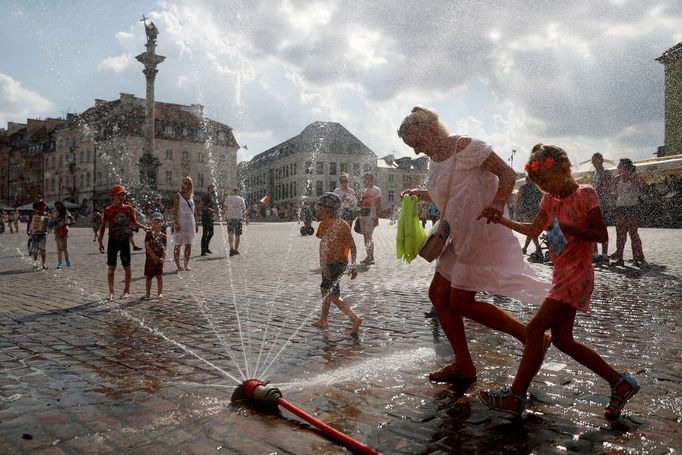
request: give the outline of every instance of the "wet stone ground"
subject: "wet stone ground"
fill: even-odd
[[[452,353],[436,319],[424,314],[431,311],[426,292],[434,266],[418,259],[409,265],[394,259],[395,226],[383,221],[377,232],[377,264],[361,268],[357,280],[343,279],[342,294],[364,321],[359,339],[348,337],[349,322],[333,308],[328,331],[309,326],[320,310],[316,237],[300,237],[297,223],[253,224],[246,229],[239,256],[226,257],[223,229],[217,227],[210,257],[192,256],[193,271],[177,275],[169,259],[165,277],[166,302],[139,300],[144,292],[143,253],[133,254],[133,299],[107,303],[105,256],[98,253],[90,229],[72,229],[70,243],[73,268],[57,271],[54,239],[48,239],[48,271],[32,272],[32,262],[25,256],[26,234],[0,236],[0,453],[151,453],[336,454],[349,453],[285,410],[278,415],[229,402],[234,386],[246,376],[270,381],[281,389],[285,399],[384,454],[479,453],[673,453],[681,448],[682,376],[680,313],[682,305],[682,231],[643,229],[641,234],[650,267],[599,268],[590,314],[577,316],[575,337],[591,345],[619,370],[631,371],[643,387],[618,421],[610,423],[601,416],[610,389],[601,379],[552,347],[530,390],[532,397],[526,419],[520,422],[491,412],[475,398],[477,390],[510,384],[523,349],[513,338],[467,323],[470,344],[478,366],[478,382],[464,386],[429,383],[426,373],[449,362]],[[483,294],[526,322],[535,310],[531,305]],[[549,277],[552,268],[543,264],[532,265],[541,275]],[[116,276],[117,293],[122,292],[122,269]]]

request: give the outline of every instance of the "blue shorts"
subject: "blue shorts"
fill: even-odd
[[[340,295],[340,287],[339,282],[345,271],[347,266],[347,264],[343,262],[335,262],[328,265],[329,270],[331,276],[329,280],[325,279],[323,276],[320,288],[327,291],[327,293],[331,294]]]

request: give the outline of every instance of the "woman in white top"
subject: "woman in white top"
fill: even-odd
[[[341,219],[343,220],[352,227],[352,223],[354,218],[355,207],[357,206],[357,200],[355,190],[348,186],[349,180],[349,174],[345,172],[341,172],[339,176],[339,181],[340,187],[334,189],[334,193],[338,195],[341,199]]]
[[[193,198],[193,183],[191,177],[187,176],[182,179],[181,191],[175,194],[173,202],[174,232],[174,259],[178,272],[183,271],[190,271],[189,262],[191,251],[193,241],[198,230],[195,217],[195,206]],[[184,245],[184,266],[180,266],[180,247]]]
[[[416,106],[403,121],[398,132],[399,137],[418,154],[423,153],[431,158],[427,188],[410,190],[404,193],[417,195],[421,199],[434,202],[451,227],[450,240],[439,259],[429,290],[429,297],[436,310],[442,327],[452,346],[455,356],[453,363],[429,375],[430,379],[436,381],[473,381],[476,377],[476,369],[469,351],[463,320],[466,317],[486,326],[512,335],[521,342],[525,343],[526,330],[524,325],[502,309],[493,304],[475,300],[478,291],[504,295],[530,303],[540,304],[550,286],[538,278],[523,257],[519,242],[510,230],[506,230],[498,224],[488,224],[481,216],[499,217],[506,212],[506,204],[515,183],[515,172],[487,144],[480,140],[450,134],[435,112]],[[545,337],[545,347],[549,347],[549,336]]]
[[[635,266],[645,263],[642,243],[638,233],[638,229],[640,210],[640,195],[645,186],[643,180],[637,175],[635,166],[630,159],[625,158],[620,160],[617,170],[618,174],[614,179],[612,186],[615,190],[616,201],[615,205],[616,243],[616,251],[613,256],[616,260],[615,265],[624,266],[623,255],[628,233],[630,234],[632,252]]]

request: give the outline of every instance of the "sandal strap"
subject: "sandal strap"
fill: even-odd
[[[619,415],[621,411],[629,400],[640,390],[640,386],[633,377],[626,373],[621,373],[620,377],[616,382],[611,385],[611,395],[610,400],[605,410],[609,414],[615,416]],[[618,388],[622,383],[627,383],[629,387],[627,391],[622,395],[618,393]]]
[[[514,393],[511,388],[504,388],[498,391],[490,390],[486,391],[490,401],[491,405],[496,408],[503,408],[502,403],[503,399],[508,397],[515,398],[519,403],[519,412],[523,411],[526,406],[527,400],[526,398]]]

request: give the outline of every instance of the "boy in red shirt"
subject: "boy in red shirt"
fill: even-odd
[[[129,205],[123,203],[127,194],[125,187],[121,185],[114,185],[111,190],[112,204],[104,209],[98,236],[100,254],[105,252],[103,237],[106,226],[109,226],[109,233],[106,251],[107,255],[109,295],[109,300],[114,300],[114,275],[117,263],[117,256],[120,252],[121,263],[125,271],[124,291],[120,298],[125,299],[129,298],[131,275],[130,263],[131,257],[129,238],[132,234],[132,227],[139,227],[146,231],[148,227],[137,222],[134,209]]]
[[[321,293],[323,298],[322,310],[319,320],[312,324],[323,329],[328,327],[327,319],[331,303],[335,304],[343,313],[349,317],[352,323],[350,335],[356,338],[362,321],[340,297],[339,281],[348,266],[348,257],[350,252],[351,260],[350,268],[351,280],[358,276],[355,269],[356,253],[356,246],[349,225],[344,221],[340,219],[341,198],[333,192],[323,194],[316,206],[315,216],[320,222],[316,235],[320,240],[319,256],[322,273]]]

